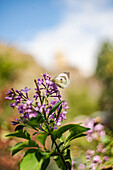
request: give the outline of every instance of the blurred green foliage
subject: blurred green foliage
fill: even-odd
[[[96,72],[95,74],[98,78],[104,82],[106,86],[110,84],[111,84],[111,82],[113,79],[113,44],[111,44],[108,42],[107,42],[103,44],[99,53],[97,57],[97,61]]]
[[[98,110],[98,104],[96,100],[89,95],[88,89],[84,89],[84,86],[83,88],[79,90],[79,91],[75,89],[76,90],[71,91],[73,90],[70,90],[67,92],[67,96],[69,108],[69,113],[65,116],[67,116],[67,119],[71,119],[71,121],[74,117],[82,115],[89,115],[94,112]]]
[[[104,86],[103,91],[101,97],[100,95],[100,100],[99,102],[101,110],[112,111],[113,111],[113,44],[112,44],[108,42],[107,42],[103,44],[99,54],[98,57],[97,65],[96,70],[95,76],[103,83],[103,88]]]
[[[11,56],[7,53],[3,53],[5,54],[0,54],[0,88],[4,86],[5,85],[7,84],[5,83],[9,83],[13,81],[17,78],[18,73],[18,69],[20,69],[26,66],[26,63],[21,61],[22,62],[15,62]]]
[[[8,124],[7,119],[11,116],[13,112],[11,108],[9,107],[9,103],[8,101],[4,99],[5,95],[5,94],[11,86],[11,85],[14,81],[18,79],[19,75],[19,71],[22,69],[26,68],[28,63],[23,60],[17,60],[16,55],[12,57],[10,53],[10,52],[7,51],[3,53],[0,53],[0,129],[4,127],[5,127],[5,129]]]

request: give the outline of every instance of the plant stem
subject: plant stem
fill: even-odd
[[[56,141],[54,141],[55,145],[60,156],[66,168],[66,170],[68,170],[68,168],[66,164],[65,159],[63,157],[57,144]]]
[[[36,78],[34,81],[37,88],[37,93],[38,93],[41,104],[42,104],[41,96],[40,92],[41,94],[39,87],[36,82]]]

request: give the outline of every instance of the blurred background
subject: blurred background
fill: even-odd
[[[69,108],[66,121],[63,123],[76,122],[82,122],[87,117],[93,117],[100,116],[102,122],[110,132],[113,130],[113,0],[98,0],[93,1],[87,0],[83,0],[79,1],[75,0],[31,0],[22,0],[18,1],[12,0],[1,0],[0,3],[0,150],[1,148],[0,157],[0,169],[5,170],[14,170],[18,169],[18,165],[21,158],[21,154],[18,154],[13,157],[10,156],[10,148],[16,144],[17,140],[8,139],[4,136],[13,130],[10,121],[15,119],[17,116],[17,111],[10,108],[8,102],[4,100],[5,94],[10,88],[21,89],[26,86],[32,88],[32,93],[34,89],[34,79],[40,78],[42,72],[48,72],[53,77],[58,74],[65,71],[69,71],[71,75],[71,81],[70,86],[66,89],[61,91],[64,99],[68,102]],[[73,149],[72,156],[75,157],[80,157],[81,153],[89,148],[94,147],[89,145],[84,138],[83,142],[77,141],[71,145]]]

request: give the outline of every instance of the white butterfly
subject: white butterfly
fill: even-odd
[[[62,73],[61,73],[52,79],[53,82],[61,88],[66,88],[70,83],[70,73],[68,72],[64,72]]]

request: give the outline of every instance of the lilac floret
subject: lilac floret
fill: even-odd
[[[29,118],[35,117],[39,114],[36,112],[32,112],[34,113],[29,114]]]
[[[109,161],[109,157],[108,156],[104,156],[103,159],[105,162]]]
[[[39,85],[43,84],[44,79],[43,81],[43,79],[38,79],[37,81],[37,85]]]
[[[5,99],[12,100],[13,100],[13,97],[6,96]]]
[[[93,161],[93,163],[99,163],[101,160],[99,155],[95,155],[97,156],[94,156]]]
[[[78,170],[85,170],[86,166],[84,164],[80,164],[78,168]]]
[[[10,90],[7,91],[9,92],[4,94],[9,95],[13,94],[12,93],[12,91]]]
[[[10,104],[10,105],[14,110],[14,108],[16,104],[14,103]]]
[[[18,123],[16,121],[12,121],[11,123],[12,125],[16,125]]]
[[[92,159],[95,153],[95,151],[93,150],[88,150],[86,153],[86,159]]]
[[[98,124],[94,127],[95,131],[101,131],[105,128],[104,127],[102,124]]]
[[[26,88],[20,90],[25,93],[26,93],[32,89],[30,87],[28,90],[28,87],[24,87]]]
[[[28,98],[26,102],[27,105],[31,105],[33,101],[33,99],[29,100]]]
[[[84,124],[84,126],[90,128],[90,130],[86,132],[87,136],[86,137],[89,143],[90,142],[93,140],[97,140],[98,142],[98,139],[106,135],[104,130],[104,126],[98,122],[96,122],[96,119],[93,119],[87,118]]]

